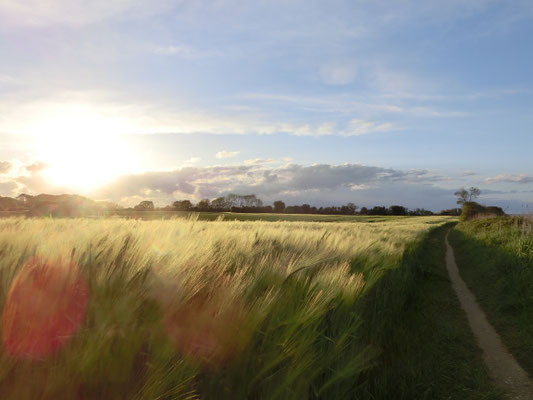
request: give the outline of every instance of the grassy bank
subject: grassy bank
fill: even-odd
[[[496,328],[508,348],[523,367],[533,376],[533,222],[515,216],[514,218],[499,218],[483,219],[460,223],[450,236],[451,242],[455,249],[457,261],[462,277],[471,288],[485,311],[490,321]]]

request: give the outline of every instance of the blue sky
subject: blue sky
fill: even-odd
[[[268,202],[280,198],[288,203],[339,204],[351,201],[359,205],[396,204],[437,210],[454,207],[453,191],[462,186],[480,186],[482,202],[521,212],[533,209],[533,162],[530,155],[533,143],[533,51],[533,4],[529,1],[411,1],[228,1],[52,0],[0,1],[0,194],[77,192],[130,205],[149,197],[161,206],[182,198],[198,199],[239,191],[254,192]]]

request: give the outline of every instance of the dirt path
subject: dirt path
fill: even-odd
[[[483,352],[483,357],[491,376],[497,385],[509,393],[508,399],[519,400],[533,399],[533,384],[526,372],[520,366],[502,342],[500,337],[494,328],[488,321],[483,311],[478,304],[474,295],[468,288],[460,276],[455,259],[453,250],[448,241],[446,236],[447,256],[446,263],[448,272],[454,289],[467,316],[471,328]]]

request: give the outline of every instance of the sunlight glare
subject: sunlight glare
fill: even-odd
[[[43,175],[52,183],[58,186],[65,186],[82,191],[86,191],[107,183],[119,175],[131,172],[134,167],[133,158],[126,143],[121,139],[120,134],[128,122],[123,119],[114,119],[100,114],[89,108],[77,106],[66,108],[64,113],[56,113],[39,123],[39,143],[38,147],[39,157],[48,167],[43,171]]]

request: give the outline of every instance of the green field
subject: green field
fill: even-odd
[[[219,219],[226,221],[285,221],[308,222],[381,222],[390,221],[395,219],[414,218],[421,218],[419,217],[413,217],[399,216],[395,217],[387,216],[338,215],[300,214],[253,213],[212,212],[201,212],[171,211],[145,211],[117,210],[109,213],[110,217],[117,217],[150,220],[185,218],[196,218],[199,220],[204,220],[213,221]],[[443,219],[438,219],[435,221],[440,221]]]
[[[445,277],[442,237],[452,219],[445,217],[376,217],[280,216],[284,218],[307,218],[307,222],[279,221],[227,221],[214,214],[215,221],[200,221],[198,217],[148,221],[117,218],[95,219],[35,219],[11,218],[0,220],[0,272],[3,348],[0,360],[0,394],[13,399],[325,399],[499,398],[491,387],[472,338]],[[336,223],[312,222],[313,218],[328,220]],[[54,329],[64,333],[58,338],[54,337]]]

